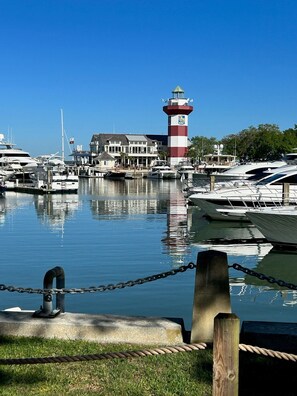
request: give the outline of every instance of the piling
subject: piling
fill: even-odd
[[[200,252],[197,257],[197,261],[192,319],[191,343],[202,342],[213,342],[214,319],[218,313],[231,313],[231,306],[229,286],[229,280],[227,254],[223,252],[210,250],[208,251]]]
[[[282,190],[282,203],[285,207],[286,206],[290,204],[290,184],[288,183],[283,183]]]
[[[239,344],[240,322],[239,318],[233,314],[228,314],[220,313],[215,317],[214,324],[213,355],[213,396],[220,396],[224,395],[233,396],[238,396],[239,380]]]
[[[211,173],[210,178],[210,191],[213,191],[215,186],[215,175],[212,175]]]

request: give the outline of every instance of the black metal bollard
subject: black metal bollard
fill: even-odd
[[[34,312],[33,317],[53,318],[62,312],[63,314],[65,311],[64,301],[65,299],[65,295],[60,293],[56,294],[56,309],[53,309],[53,298],[52,293],[48,293],[43,295],[43,306],[41,306],[39,310]],[[65,278],[64,271],[62,267],[58,266],[48,271],[45,275],[43,285],[44,289],[53,289],[53,279],[56,278],[56,288],[61,289],[65,287]]]

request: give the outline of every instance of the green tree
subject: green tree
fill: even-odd
[[[284,131],[283,132],[283,153],[287,153],[292,151],[297,148],[297,125],[295,124],[294,128],[290,128]]]
[[[196,136],[191,139],[191,146],[189,147],[188,154],[188,158],[192,158],[193,162],[203,161],[203,156],[214,152],[214,146],[215,144],[219,144],[219,142],[216,138],[212,137],[208,138],[203,136]]]
[[[280,131],[279,126],[274,124],[259,124],[257,127],[251,126],[237,133],[230,134],[224,137],[219,141],[213,137],[208,138],[203,136],[198,136],[191,139],[192,144],[189,150],[188,156],[196,161],[203,158],[203,155],[211,153],[214,151],[214,144],[224,144],[223,153],[225,154],[236,155],[238,160],[249,161],[279,160],[285,154],[297,149],[297,125],[284,131]]]
[[[244,160],[258,161],[262,160],[276,160],[280,158],[284,150],[283,139],[283,135],[278,126],[274,124],[261,124],[257,127],[251,126],[248,128],[241,131],[237,134],[232,134],[221,140],[226,149],[226,153],[230,154],[234,154],[236,146],[236,154],[239,159]]]
[[[239,138],[237,134],[230,134],[222,139],[221,142],[224,146],[224,150],[223,148],[224,154],[234,155],[236,156],[238,155],[238,151],[237,146],[238,146]]]
[[[253,160],[276,160],[281,158],[283,150],[283,137],[282,133],[277,125],[271,124],[260,124],[257,129],[257,132],[253,143],[254,145],[254,155]]]

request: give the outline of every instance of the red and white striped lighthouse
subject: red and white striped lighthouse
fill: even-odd
[[[188,115],[193,111],[193,107],[189,105],[190,99],[184,97],[184,91],[179,85],[172,91],[173,97],[167,100],[167,105],[163,107],[163,111],[168,115],[168,152],[169,162],[171,166],[176,166],[180,162],[186,160],[186,155],[188,148]]]

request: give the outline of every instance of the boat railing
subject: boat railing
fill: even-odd
[[[283,191],[280,195],[279,191],[271,189],[267,189],[264,195],[263,192],[255,192],[251,194],[237,195],[228,195],[227,199],[229,206],[234,209],[240,206],[244,208],[250,208],[252,207],[256,209],[260,208],[269,207],[280,207],[286,205],[297,205],[297,191],[294,190],[289,193]]]

